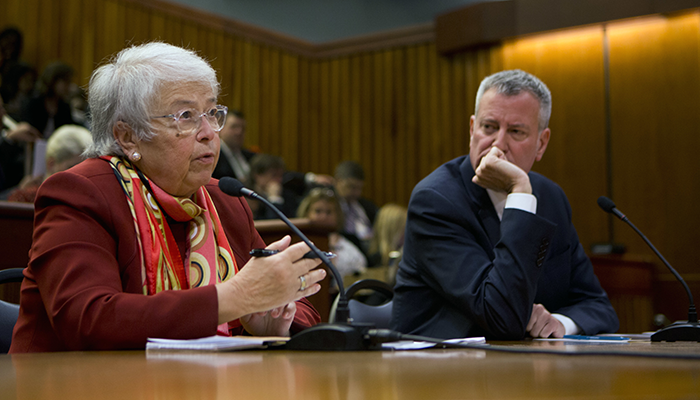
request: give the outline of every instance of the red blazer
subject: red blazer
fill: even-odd
[[[143,296],[141,285],[141,262],[133,220],[123,192],[107,162],[100,159],[89,159],[67,171],[55,174],[42,185],[36,198],[33,243],[21,290],[20,313],[14,332],[10,353],[79,350],[144,349],[148,337],[183,339],[216,335],[218,315],[217,293],[214,285],[179,291],[164,291],[152,296]],[[216,207],[239,268],[243,267],[250,257],[248,253],[251,248],[266,247],[254,226],[251,212],[244,199],[231,197],[218,190],[217,180],[212,179],[206,186]],[[319,314],[306,299],[298,300],[292,333],[321,322]],[[239,327],[233,334],[243,333]]]

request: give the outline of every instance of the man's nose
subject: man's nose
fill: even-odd
[[[492,147],[496,147],[500,149],[505,152],[507,149],[508,141],[508,137],[507,133],[505,129],[501,129],[495,134],[493,144],[492,142]]]

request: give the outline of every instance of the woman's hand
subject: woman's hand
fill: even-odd
[[[256,336],[290,336],[289,330],[294,318],[296,311],[296,302],[291,302],[286,305],[269,311],[250,314],[239,318],[246,331]]]
[[[320,290],[319,282],[325,277],[326,273],[324,269],[315,269],[320,263],[320,259],[302,259],[303,255],[310,250],[308,246],[302,242],[289,246],[291,239],[288,235],[284,238],[268,246],[267,249],[282,250],[277,254],[267,257],[253,258],[232,278],[217,285],[217,289],[219,309],[219,324],[246,316],[249,321],[254,318],[253,325],[259,316],[253,317],[249,314],[270,312],[280,308],[287,308],[288,304],[300,299],[314,294]],[[277,320],[280,316],[275,313],[276,317],[266,316]]]

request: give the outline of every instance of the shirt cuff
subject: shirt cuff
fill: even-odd
[[[512,208],[517,209],[535,214],[537,210],[537,199],[534,195],[525,193],[512,193],[507,196],[506,203],[504,209]]]
[[[552,313],[551,315],[562,323],[565,328],[565,335],[574,335],[579,333],[580,329],[574,321],[568,317],[561,314]]]

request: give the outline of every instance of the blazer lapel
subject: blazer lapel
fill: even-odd
[[[471,201],[476,204],[478,217],[482,227],[486,233],[493,249],[500,239],[500,221],[494,207],[486,190],[478,185],[474,184],[471,180],[475,174],[470,162],[468,155],[461,167],[464,179],[464,183]]]

